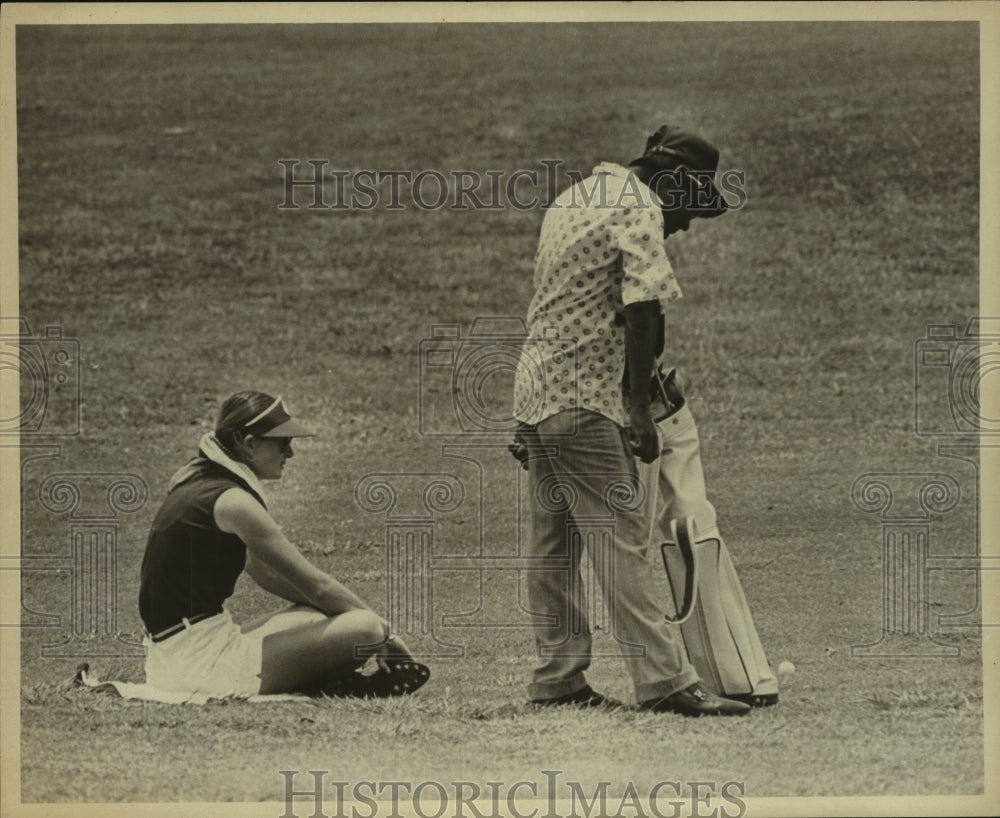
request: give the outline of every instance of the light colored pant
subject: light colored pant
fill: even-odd
[[[535,431],[529,468],[530,514],[530,555],[538,566],[526,571],[529,607],[536,616],[534,631],[540,661],[529,687],[530,699],[552,698],[575,692],[586,685],[584,673],[591,663],[591,637],[580,573],[582,550],[590,550],[615,639],[619,644],[639,702],[661,698],[682,689],[699,679],[688,661],[679,633],[667,623],[658,604],[647,557],[648,519],[643,516],[637,468],[622,428],[598,413],[570,409],[543,420]]]

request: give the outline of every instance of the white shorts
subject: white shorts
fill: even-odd
[[[145,664],[146,680],[149,685],[163,690],[207,695],[214,697],[249,697],[259,693],[261,683],[262,635],[259,631],[244,635],[227,610],[223,613],[201,620],[164,640],[154,643],[147,636],[144,641],[147,655]]]
[[[261,686],[262,644],[265,637],[273,633],[326,619],[325,615],[308,606],[293,605],[250,625],[245,633],[234,621],[229,611],[199,621],[162,641],[154,643],[147,636],[144,641],[147,653],[145,667],[147,684],[162,690],[206,695],[212,697],[250,697],[258,694]]]

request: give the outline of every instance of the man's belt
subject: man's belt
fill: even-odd
[[[196,614],[190,617],[186,617],[179,623],[155,634],[148,634],[151,641],[155,643],[161,642],[189,627],[205,619],[221,614],[222,610],[220,609],[213,612]]]

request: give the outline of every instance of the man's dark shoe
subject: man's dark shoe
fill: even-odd
[[[531,700],[532,704],[543,707],[568,705],[583,708],[594,708],[619,709],[625,706],[621,701],[599,694],[588,685],[572,693],[552,698]]]
[[[643,702],[639,705],[646,710],[657,713],[674,712],[689,716],[716,715],[741,715],[749,712],[750,706],[742,702],[720,697],[707,690],[700,681],[691,685],[664,698]]]

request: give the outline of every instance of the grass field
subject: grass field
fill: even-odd
[[[741,783],[745,797],[975,795],[984,790],[982,656],[977,628],[934,629],[936,639],[961,650],[957,658],[853,659],[851,646],[878,641],[882,626],[882,524],[852,505],[851,486],[865,473],[947,472],[963,487],[957,507],[930,517],[932,553],[974,554],[977,529],[974,462],[937,455],[937,440],[914,435],[914,346],[932,324],[964,325],[979,309],[979,97],[977,28],[970,23],[555,25],[24,27],[16,32],[20,310],[37,334],[51,324],[80,344],[82,435],[37,442],[60,445],[59,457],[24,465],[23,552],[49,557],[66,552],[71,520],[40,505],[34,486],[51,473],[132,473],[148,486],[149,500],[118,526],[117,618],[125,639],[138,639],[137,579],[146,530],[172,470],[189,456],[224,396],[244,387],[281,393],[322,435],[303,444],[271,496],[276,518],[310,557],[380,606],[385,597],[386,516],[359,508],[354,488],[369,473],[448,473],[468,487],[464,504],[436,520],[435,549],[453,555],[517,553],[519,472],[496,440],[421,435],[418,406],[440,414],[451,407],[449,389],[421,381],[420,344],[438,324],[460,324],[465,337],[475,317],[524,314],[541,209],[423,209],[309,210],[309,191],[298,189],[299,210],[283,209],[282,159],[325,159],[336,169],[541,171],[544,158],[586,172],[599,160],[627,161],[660,122],[673,121],[707,135],[722,148],[722,167],[746,172],[746,207],[667,243],[686,297],[668,317],[668,343],[689,383],[711,491],[770,659],[798,665],[776,708],[724,723],[628,713],[535,713],[524,704],[534,650],[512,572],[442,575],[435,589],[435,637],[464,647],[464,656],[431,660],[433,680],[413,699],[385,703],[219,704],[200,708],[134,703],[65,688],[78,659],[42,656],[42,647],[62,640],[71,614],[70,577],[54,570],[23,573],[24,621],[51,626],[21,629],[21,798],[26,802],[281,801],[285,790],[280,770],[327,770],[340,781],[541,782],[547,769],[621,799],[631,783],[643,793],[659,781]],[[928,588],[931,619],[976,608],[976,573],[942,570]],[[615,695],[632,696],[620,659],[595,660],[591,683]],[[272,607],[264,594],[242,580],[231,608],[239,619]],[[142,679],[141,659],[89,660],[100,677]],[[413,646],[431,652],[438,643],[424,635]]]

